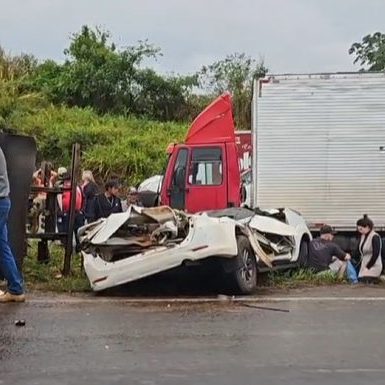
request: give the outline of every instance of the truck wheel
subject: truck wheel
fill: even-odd
[[[232,273],[232,277],[234,282],[236,291],[242,294],[249,294],[255,291],[257,283],[257,266],[256,259],[253,252],[248,239],[246,236],[241,235],[237,237],[237,241],[238,253],[236,257],[237,266],[236,270]]]

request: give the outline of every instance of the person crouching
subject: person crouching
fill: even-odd
[[[347,266],[347,263],[351,258],[350,254],[344,251],[333,241],[334,237],[334,232],[332,227],[328,225],[323,225],[320,230],[320,236],[317,238],[312,240],[309,244],[308,267],[317,273],[325,272],[329,271],[338,276],[338,278],[343,278],[345,274]]]

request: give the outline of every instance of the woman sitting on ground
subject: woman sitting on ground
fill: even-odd
[[[366,213],[362,218],[357,221],[357,231],[361,234],[358,246],[355,255],[358,259],[358,263],[357,267],[359,271],[358,275],[359,281],[366,283],[376,283],[381,275],[382,269],[381,251],[382,245],[381,238],[379,234],[375,232],[373,228],[374,226],[373,221],[369,219]]]

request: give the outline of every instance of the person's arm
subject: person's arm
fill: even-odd
[[[334,256],[343,261],[348,260],[352,259],[351,258],[350,254],[344,251],[336,244],[334,244]]]
[[[98,198],[99,197],[95,196],[90,205],[89,220],[91,222],[93,222],[100,218],[99,211],[98,202]]]
[[[59,210],[59,214],[62,215],[63,211],[62,202],[63,199],[62,198],[63,194],[58,194],[57,197],[57,201]]]
[[[90,190],[90,194],[94,195],[94,196],[98,194],[99,194],[99,189],[97,185],[95,184],[97,183],[92,183],[91,186]]]
[[[367,264],[366,267],[367,269],[371,269],[374,265],[375,264],[377,259],[379,256],[381,248],[381,240],[380,236],[376,235],[372,237],[372,254],[371,258]]]
[[[50,177],[49,179],[50,187],[54,187],[55,184],[58,178],[58,173],[52,170],[51,171]]]
[[[116,198],[118,199],[118,211],[116,212],[123,212],[121,200],[120,198]]]
[[[354,262],[358,264],[359,263],[361,258],[360,253],[359,247],[360,243],[360,240],[358,240],[357,244],[352,254],[352,258]]]
[[[39,176],[40,171],[41,173],[41,168],[40,168],[33,173],[33,178],[38,178]]]

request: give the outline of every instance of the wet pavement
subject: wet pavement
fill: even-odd
[[[174,303],[171,299],[155,303],[131,303],[127,300],[118,298],[35,296],[25,305],[1,305],[0,310],[0,385],[34,384],[65,385],[91,384],[95,385],[118,384],[168,384],[215,385],[254,384],[275,385],[281,383],[297,385],[308,384],[384,385],[385,381],[385,289],[361,289],[346,287],[341,292],[338,288],[306,289],[271,295],[272,302],[266,302],[268,298],[254,302],[240,302],[222,301],[210,303]],[[14,320],[26,319],[26,327],[15,327]]]

